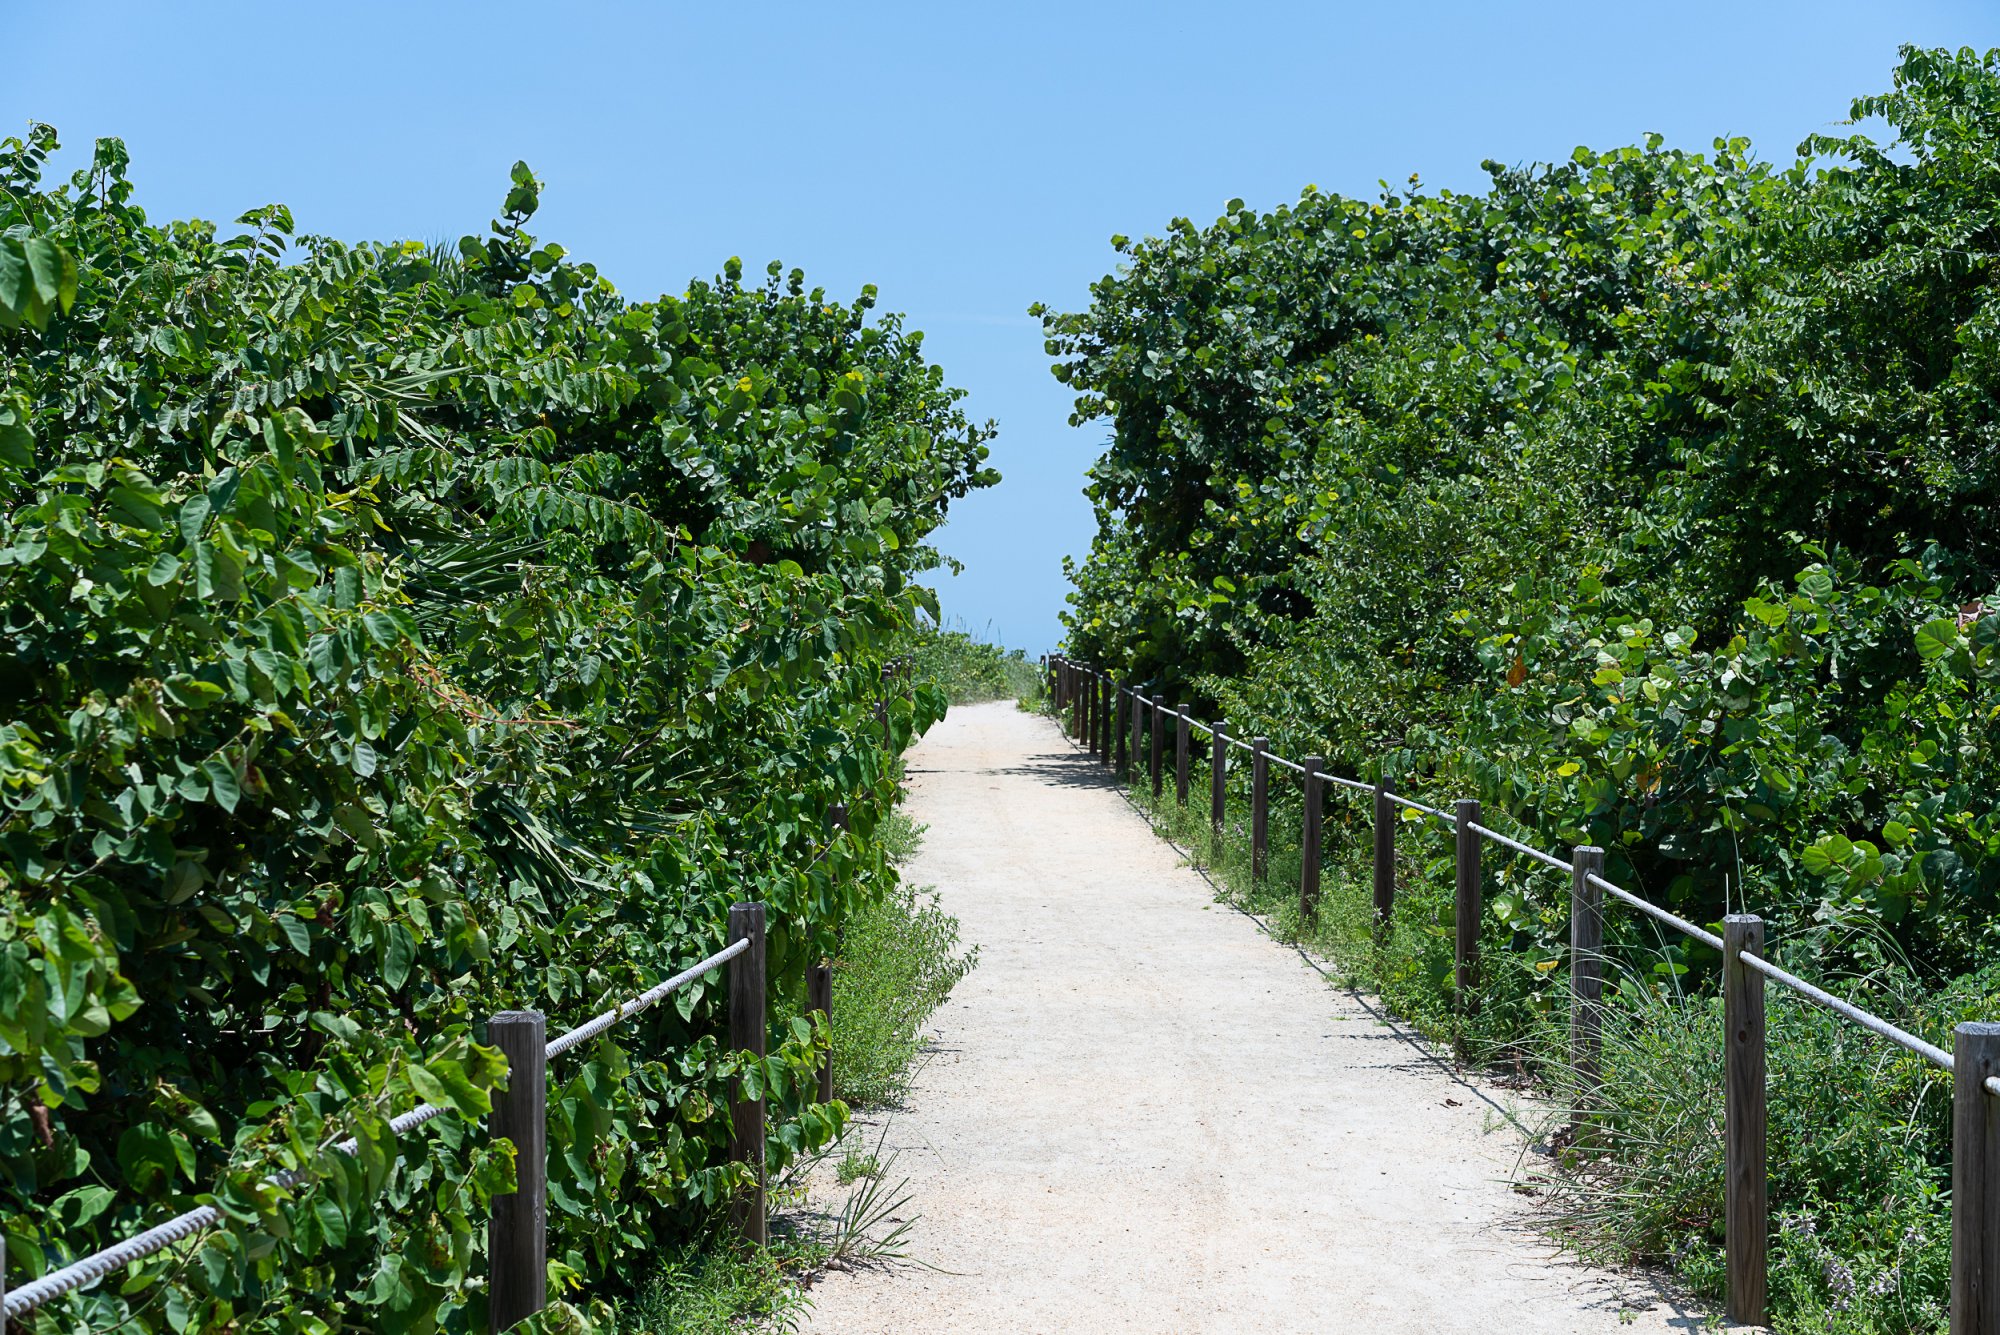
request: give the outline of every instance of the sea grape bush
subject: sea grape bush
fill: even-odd
[[[937,560],[926,540],[954,499],[994,481],[980,427],[898,319],[808,288],[796,269],[746,284],[740,266],[651,303],[625,300],[597,270],[527,233],[540,184],[517,164],[500,220],[453,250],[300,236],[282,206],[252,211],[234,234],[202,222],[154,223],[134,204],[123,145],[106,139],[68,182],[45,181],[56,135],[41,125],[0,145],[0,1146],[7,1270],[15,1284],[200,1200],[216,1200],[230,1224],[38,1314],[30,1329],[483,1330],[484,1202],[514,1171],[479,1123],[504,1066],[480,1041],[484,1017],[507,1007],[546,1010],[554,1032],[719,948],[730,901],[769,904],[772,988],[788,999],[849,917],[894,885],[875,831],[897,799],[897,752],[945,708],[936,690],[889,691],[887,730],[876,721],[884,660],[933,598],[913,579]],[[580,1303],[602,1294],[622,1263],[694,1228],[739,1180],[725,1160],[727,1090],[740,1077],[772,1100],[774,1163],[838,1135],[846,1112],[811,1095],[825,1030],[793,1021],[760,1066],[723,1053],[712,979],[555,1067],[551,1100],[551,1257],[557,1292]],[[456,1110],[397,1145],[385,1120],[421,1099]],[[270,1185],[280,1168],[313,1170],[298,1188]],[[829,833],[833,804],[848,806],[849,833]]]
[[[2000,707],[2000,551],[1990,519],[2000,499],[1992,288],[2000,55],[1907,50],[1892,94],[1854,104],[1896,127],[1895,154],[1859,135],[1808,142],[1823,165],[1770,166],[1729,140],[1704,156],[1649,143],[1525,170],[1493,166],[1486,194],[1391,192],[1372,202],[1307,191],[1297,203],[1263,215],[1238,204],[1206,230],[1179,219],[1160,238],[1116,243],[1126,260],[1080,314],[1042,313],[1058,376],[1078,391],[1076,420],[1110,422],[1111,444],[1090,473],[1101,529],[1066,613],[1071,652],[1195,696],[1288,749],[1439,792],[1477,795],[1543,844],[1596,841],[1650,894],[1709,919],[1744,903],[1778,921],[1781,937],[1864,926],[1925,968],[1958,972],[1994,945],[2000,854],[1993,722]],[[1559,937],[1565,909],[1552,893],[1535,946]]]

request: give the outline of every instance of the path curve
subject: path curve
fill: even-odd
[[[914,1335],[918,1332],[1345,1332],[1498,1335],[1690,1330],[1700,1323],[1640,1279],[1585,1270],[1562,1259],[1521,1225],[1523,1203],[1505,1184],[1521,1143],[1502,1118],[1508,1095],[1460,1080],[1425,1048],[1225,906],[1050,722],[1002,703],[953,709],[910,754],[910,814],[930,829],[907,875],[936,887],[981,953],[978,967],[934,1020],[935,1051],[886,1133],[919,1214],[911,1252],[934,1267],[829,1274],[815,1285],[809,1330],[827,1335]]]

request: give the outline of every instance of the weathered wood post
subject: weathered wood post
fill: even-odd
[[[1227,726],[1224,720],[1216,719],[1213,724],[1211,735],[1210,762],[1211,847],[1211,861],[1220,858],[1225,833],[1226,807]]]
[[[1102,687],[1099,704],[1100,713],[1098,733],[1099,741],[1097,750],[1099,762],[1108,769],[1113,763],[1112,735],[1117,714],[1117,689],[1114,679],[1107,673],[1101,677]]]
[[[503,1053],[508,1063],[507,1088],[493,1103],[490,1126],[492,1136],[512,1142],[515,1154],[516,1190],[493,1198],[489,1228],[488,1331],[502,1332],[543,1310],[546,1304],[546,1036],[544,1015],[534,1011],[509,1011],[496,1014],[489,1020],[488,1042]]]
[[[1253,739],[1252,789],[1252,874],[1255,881],[1265,880],[1268,870],[1268,805],[1269,739],[1261,736]]]
[[[1104,714],[1104,678],[1093,670],[1084,680],[1084,748],[1095,756],[1098,749],[1098,715]]]
[[[1187,807],[1189,786],[1189,757],[1191,720],[1190,707],[1185,701],[1177,705],[1177,716],[1175,751],[1175,768],[1177,805],[1182,808]]]
[[[808,1011],[819,1013],[830,1036],[832,1020],[832,967],[830,962],[823,960],[809,967],[807,980],[808,992]],[[833,1080],[832,1057],[830,1048],[820,1064],[817,1075],[817,1101],[823,1104],[833,1101]]]
[[[1571,1052],[1572,1067],[1585,1100],[1597,1085],[1601,1066],[1601,1004],[1603,973],[1602,944],[1602,893],[1589,879],[1603,874],[1603,849],[1591,846],[1575,847],[1572,862]]]
[[[1122,781],[1129,772],[1131,735],[1130,726],[1130,711],[1123,707],[1124,696],[1129,693],[1129,686],[1118,686],[1114,692],[1114,751],[1113,766],[1114,774]]]
[[[1462,1013],[1470,1014],[1477,1010],[1476,988],[1478,982],[1481,920],[1483,912],[1481,865],[1481,838],[1472,827],[1479,822],[1482,807],[1476,799],[1461,799],[1455,803],[1455,994]]]
[[[1744,951],[1761,957],[1764,944],[1763,922],[1755,915],[1727,915],[1724,920],[1724,986],[1726,1226],[1727,1317],[1734,1323],[1761,1326],[1765,1323],[1767,1288],[1768,1195],[1766,1156],[1766,1107],[1765,976],[1741,962]]]
[[[1950,1335],[2000,1335],[2000,1107],[1984,1087],[1986,1079],[2000,1074],[2000,1023],[1968,1022],[1956,1026],[1954,1037],[1953,1164],[1950,1306]]]
[[[1164,758],[1163,731],[1166,708],[1164,695],[1156,694],[1152,699],[1151,735],[1150,740],[1150,774],[1152,795],[1156,805],[1161,798],[1163,787],[1163,766]]]
[[[1125,777],[1127,782],[1136,787],[1143,765],[1143,750],[1144,696],[1134,686],[1130,691],[1131,698],[1130,723],[1132,742],[1131,747],[1130,766]]]
[[[766,913],[762,903],[737,903],[730,907],[728,918],[728,944],[748,939],[749,949],[729,962],[728,975],[730,1049],[761,1061],[767,1053],[766,992]],[[740,1237],[759,1248],[768,1245],[767,1181],[764,1100],[741,1097],[740,1090],[731,1103],[731,1160],[749,1166],[755,1183],[731,1201],[731,1224]]]
[[[1324,757],[1310,756],[1304,759],[1301,892],[1300,907],[1302,922],[1309,927],[1315,923],[1320,890],[1321,874],[1323,798],[1325,762]]]
[[[1109,682],[1102,674],[1093,673],[1089,749],[1092,757],[1096,758],[1103,752],[1106,740],[1104,723],[1108,716],[1108,704]]]
[[[1385,927],[1392,919],[1396,885],[1395,868],[1395,811],[1390,801],[1386,784],[1378,779],[1373,792],[1373,901],[1377,923]]]

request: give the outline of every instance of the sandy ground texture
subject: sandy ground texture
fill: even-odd
[[[1643,1278],[1590,1271],[1563,1260],[1521,1224],[1527,1203],[1506,1185],[1521,1148],[1507,1094],[1464,1080],[1360,998],[1335,989],[1301,959],[1226,906],[1049,722],[1005,703],[953,709],[910,756],[911,814],[930,828],[910,876],[935,886],[981,952],[979,966],[932,1023],[937,1041],[906,1108],[887,1117],[887,1140],[915,1198],[912,1254],[932,1266],[829,1274],[815,1285],[809,1330],[827,1335],[910,1335],[917,1332],[1356,1332],[1503,1335],[1696,1329],[1702,1322]]]

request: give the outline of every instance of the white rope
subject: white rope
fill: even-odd
[[[616,1024],[653,1006],[676,989],[739,955],[749,948],[750,941],[741,939],[689,969],[666,980],[647,992],[600,1014],[589,1021],[546,1043],[546,1058],[552,1059],[604,1032]]]
[[[1746,951],[1738,956],[1746,966],[1780,983],[1821,1006],[1843,1016],[1865,1029],[1927,1059],[1947,1071],[1957,1070],[1952,1054],[1795,976],[1758,956]],[[1991,1077],[1984,1085],[1991,1093],[2000,1094],[2000,1087]]]
[[[1513,839],[1474,822],[1468,827],[1479,834],[1558,870],[1567,871],[1572,870],[1572,865],[1521,842]]]
[[[1585,877],[1589,883],[1605,891],[1621,901],[1703,943],[1718,951],[1725,947],[1722,939],[1606,880],[1592,872]]]

